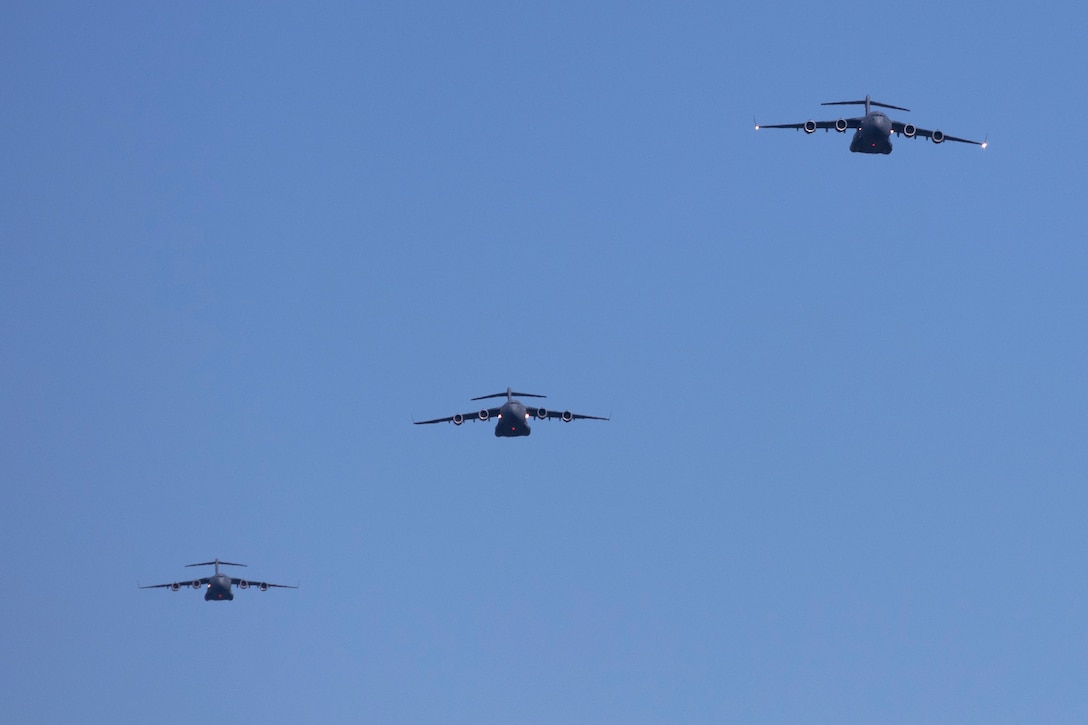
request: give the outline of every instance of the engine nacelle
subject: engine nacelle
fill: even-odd
[[[931,139],[934,143],[938,144],[942,143],[945,139],[945,135],[941,130],[936,130],[932,132]]]
[[[491,415],[487,409],[482,409],[484,410],[479,411],[478,416],[479,420],[483,421],[487,421]]]
[[[849,127],[848,122],[844,119],[841,118],[835,121],[835,130],[841,133],[846,131]]]
[[[250,585],[248,581],[243,579],[244,580],[240,580],[238,584],[239,588],[244,590],[249,588]]]
[[[536,413],[536,417],[542,420],[548,418],[548,411],[543,408],[538,408]]]
[[[176,582],[171,585],[170,584],[170,589],[175,592],[179,591],[181,587],[179,583]]]
[[[903,135],[908,138],[912,138],[916,136],[917,130],[916,126],[910,123],[906,123],[903,128]]]
[[[452,416],[452,421],[455,425],[459,425],[463,424],[464,420],[464,415],[459,413]]]
[[[194,581],[191,583],[191,587],[196,590],[200,589],[202,585],[200,581]]]
[[[268,590],[269,586],[266,582],[261,582],[258,586],[258,587],[261,592],[265,592]]]
[[[810,134],[814,133],[817,127],[816,122],[812,120],[807,120],[803,125],[803,129],[806,134]]]
[[[562,421],[567,423],[571,422],[574,418],[573,414],[569,411],[564,411],[561,416]]]

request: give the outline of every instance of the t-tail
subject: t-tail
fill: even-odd
[[[827,102],[820,104],[825,106],[836,105],[865,105],[865,115],[868,116],[872,106],[874,106],[910,112],[910,109],[874,101],[871,101],[870,96],[866,95],[865,100],[832,102]]]
[[[508,387],[505,393],[499,393],[476,397],[471,399],[474,401],[499,397],[506,397],[508,402],[512,400],[514,396],[523,397],[545,398],[545,395],[534,394],[512,391],[512,389]]]
[[[222,561],[217,558],[213,561],[186,565],[186,567],[192,567],[214,565],[215,567],[215,574],[219,575],[219,566],[224,565],[244,567],[248,565],[223,561]]]

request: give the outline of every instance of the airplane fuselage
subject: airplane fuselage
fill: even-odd
[[[495,437],[519,437],[531,435],[531,429],[527,423],[528,414],[523,404],[516,400],[508,400],[500,409],[495,429]]]
[[[877,111],[872,111],[861,120],[861,127],[857,129],[851,142],[850,152],[877,154],[890,154],[892,150],[892,145],[890,141],[890,137],[892,130],[892,122],[884,113]]]
[[[217,573],[210,578],[207,584],[204,597],[205,601],[231,601],[234,597],[231,588],[231,578],[224,574]]]

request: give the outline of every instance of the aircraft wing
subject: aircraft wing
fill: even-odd
[[[777,128],[807,130],[806,125],[814,131],[818,129],[831,130],[837,130],[836,127],[837,120],[829,121],[813,121],[810,126],[808,122],[790,124],[776,124],[770,125],[756,124],[756,129]],[[861,127],[862,118],[844,119],[847,125],[845,129],[857,129]]]
[[[939,131],[932,131],[918,127],[914,127],[914,135],[921,137],[932,139],[935,134],[939,134],[941,138],[939,142],[948,141],[952,141],[977,145],[984,147],[988,146],[986,141],[981,142],[952,136]],[[897,121],[892,121],[892,131],[897,134],[905,134],[905,130],[908,125],[913,125]]]
[[[248,587],[254,587],[262,589],[275,587],[276,588],[290,588],[295,589],[299,588],[298,586],[288,585],[283,585],[271,583],[255,581],[241,578],[232,578],[230,583],[234,586],[238,586],[244,582],[245,582]]]
[[[569,422],[573,420],[589,419],[596,420],[610,420],[610,417],[603,417],[588,415],[571,413],[567,411],[544,410],[544,418],[551,419],[560,419]],[[533,418],[541,418],[540,413],[540,408],[526,406],[526,412]]]
[[[429,424],[445,422],[460,422],[480,420],[480,409],[466,413],[432,420],[422,421],[413,421],[416,425],[425,424]],[[500,411],[500,407],[495,407],[486,409],[486,419],[496,418]]]
[[[157,585],[139,586],[140,589],[159,588],[179,588],[191,587],[198,588],[203,586],[209,582],[210,578],[206,577],[200,579],[185,581],[181,581]]]

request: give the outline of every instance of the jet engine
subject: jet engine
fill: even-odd
[[[536,417],[543,420],[547,418],[548,414],[547,410],[543,408],[538,408],[536,413]]]
[[[244,590],[249,588],[250,585],[248,581],[243,579],[238,582],[238,584],[239,588]]]
[[[464,416],[458,413],[453,416],[452,421],[455,425],[459,425],[463,424],[464,420]]]
[[[175,592],[179,591],[181,587],[179,583],[176,582],[171,585],[170,584],[170,589]]]
[[[938,130],[934,130],[932,133],[931,138],[934,143],[938,144],[942,143],[945,139],[945,135],[942,131]]]
[[[814,133],[817,127],[816,122],[812,120],[807,120],[803,125],[803,129],[806,134],[810,134]]]
[[[906,123],[903,128],[903,135],[908,138],[912,138],[916,136],[917,129],[915,125],[910,123]]]
[[[479,420],[483,421],[487,421],[489,418],[489,411],[486,409],[482,409],[478,414]]]
[[[569,411],[564,411],[561,416],[562,421],[567,423],[571,422],[574,418],[573,414]]]
[[[835,130],[841,133],[844,132],[848,129],[848,122],[844,119],[841,118],[835,121]]]
[[[265,592],[267,591],[269,587],[267,583],[263,582],[261,582],[258,586],[258,587],[261,592]]]
[[[202,585],[200,581],[196,580],[191,583],[191,587],[194,589],[200,589]]]

